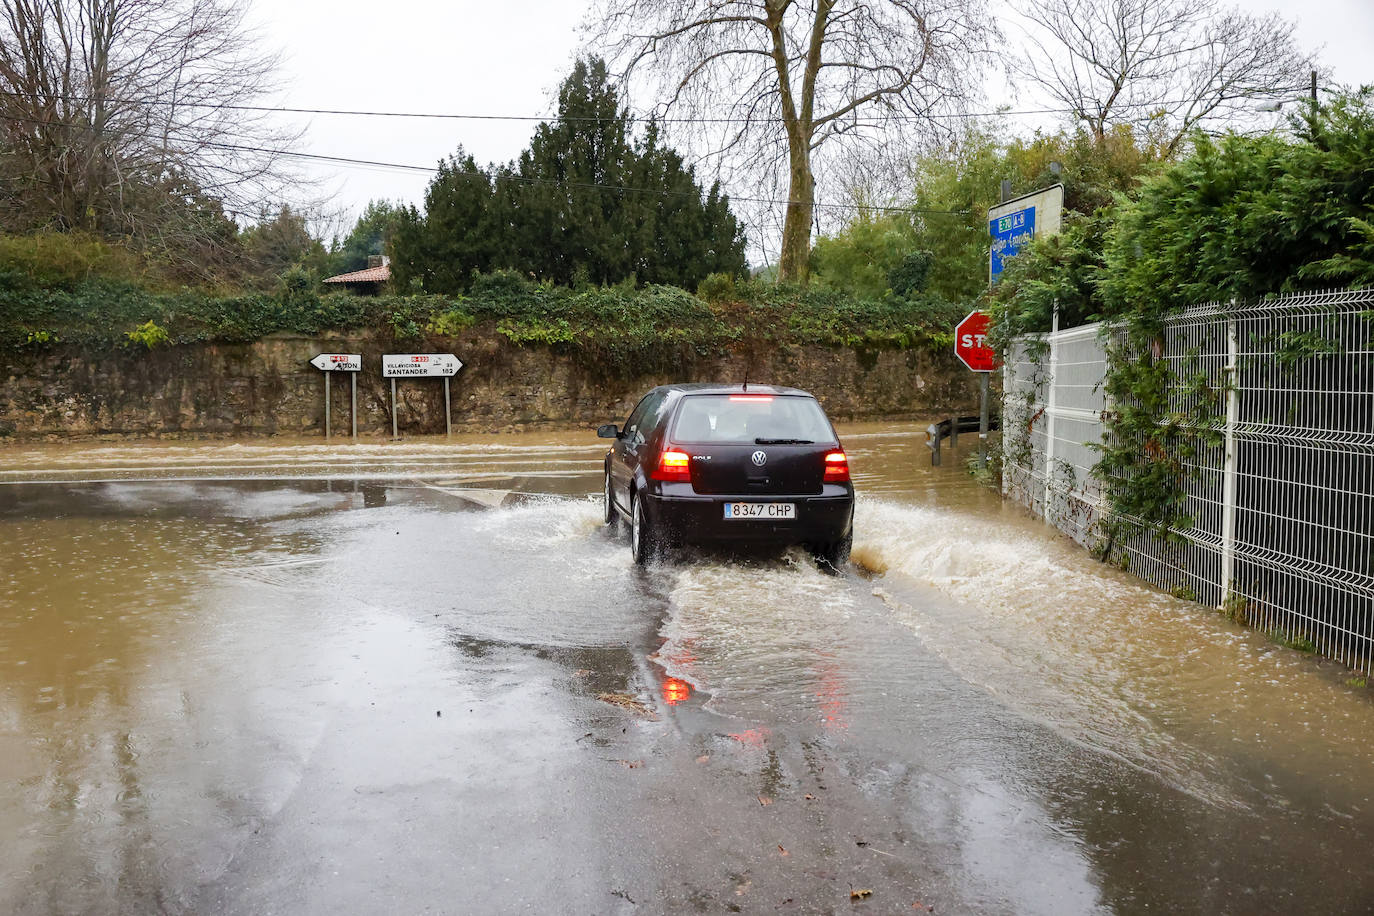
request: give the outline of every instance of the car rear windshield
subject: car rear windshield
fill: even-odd
[[[674,442],[706,444],[834,444],[837,438],[818,403],[810,396],[732,395],[696,395],[683,398],[671,437]]]

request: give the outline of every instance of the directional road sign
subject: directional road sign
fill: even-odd
[[[1033,238],[1041,238],[1058,233],[1061,229],[1064,189],[1062,183],[1009,200],[992,207],[988,212],[991,241],[989,272],[990,283],[996,283],[1003,270],[1004,262],[1017,254]]]
[[[990,320],[988,314],[974,310],[955,327],[955,354],[970,370],[977,372],[992,372],[1001,367],[995,350],[987,344],[987,331]]]
[[[383,377],[395,378],[414,377],[452,377],[463,367],[463,363],[453,354],[391,354],[382,356],[383,368]]]
[[[990,279],[995,283],[1004,269],[1004,261],[1016,255],[1036,235],[1036,207],[1030,206],[989,220],[989,231],[992,238],[990,253]]]
[[[323,371],[336,371],[357,372],[361,370],[362,358],[360,354],[328,354],[322,353],[313,358],[310,362],[316,368]]]
[[[310,361],[311,365],[325,373],[345,372],[350,373],[351,391],[351,411],[353,439],[357,439],[357,415],[356,398],[357,374],[362,368],[362,354],[340,354],[320,353]],[[327,373],[322,378],[324,386],[324,425],[326,440],[332,438],[332,412],[330,404],[330,377]]]

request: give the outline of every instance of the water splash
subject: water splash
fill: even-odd
[[[1090,561],[1079,548],[1030,519],[998,519],[868,499],[857,505],[854,563],[877,576],[874,593],[963,679],[998,697],[1001,702],[1076,742],[1154,774],[1196,797],[1231,807],[1253,803],[1267,787],[1253,784],[1247,799],[1224,787],[1246,784],[1228,759],[1236,741],[1254,745],[1256,756],[1299,769],[1310,753],[1290,737],[1291,713],[1324,721],[1331,702],[1374,727],[1374,713],[1314,675],[1310,668],[1196,604],[1173,599],[1112,568]],[[1324,751],[1328,764],[1333,753],[1354,764],[1370,752],[1370,739],[1344,726],[1331,730]]]

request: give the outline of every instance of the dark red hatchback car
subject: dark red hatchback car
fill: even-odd
[[[753,385],[679,384],[654,388],[642,398],[622,429],[611,423],[598,428],[598,436],[615,440],[605,459],[604,506],[606,524],[614,527],[623,517],[630,525],[632,555],[637,563],[644,564],[668,546],[682,544],[727,545],[732,544],[805,545],[824,566],[837,570],[847,561],[852,541],[854,495],[847,458],[832,425],[813,396],[797,389]]]

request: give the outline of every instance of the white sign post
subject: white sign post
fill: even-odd
[[[444,381],[446,436],[451,436],[451,413],[450,380],[464,365],[454,354],[390,354],[383,356],[383,377],[391,379],[393,439],[398,437],[396,379],[407,377],[442,377]]]
[[[311,365],[323,372],[325,403],[325,433],[328,441],[331,437],[330,374],[336,372],[349,372],[351,379],[351,407],[352,439],[357,440],[357,428],[356,391],[357,373],[361,370],[362,358],[360,354],[326,354],[322,353],[310,360]]]

